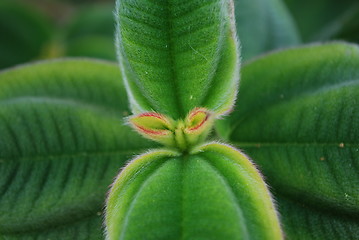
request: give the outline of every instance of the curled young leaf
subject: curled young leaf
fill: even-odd
[[[248,158],[237,150],[229,146],[216,143],[209,143],[198,148],[190,154],[183,155],[167,150],[155,150],[140,156],[132,161],[119,175],[112,186],[107,202],[106,215],[107,240],[119,239],[176,240],[204,239],[213,240],[223,239],[230,240],[236,239],[271,240],[283,239],[276,213],[269,193],[260,175]]]
[[[130,102],[134,113],[137,114],[150,111],[160,112],[176,120],[184,118],[187,113],[195,107],[202,106],[219,115],[229,111],[232,107],[236,95],[239,76],[239,57],[233,12],[233,2],[229,0],[197,0],[184,3],[182,0],[166,1],[126,0],[118,0],[115,14],[118,26],[116,35],[120,64]]]

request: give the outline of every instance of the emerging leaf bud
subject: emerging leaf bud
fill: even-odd
[[[189,149],[199,143],[204,141],[212,128],[214,121],[214,114],[206,109],[204,108],[194,108],[187,116],[184,120],[175,121],[171,118],[161,114],[153,112],[147,112],[129,118],[129,121],[133,128],[145,137],[158,142],[166,146],[178,148],[183,151]]]
[[[196,108],[190,112],[187,117],[185,121],[187,126],[184,130],[186,136],[188,141],[191,145],[196,143],[197,142],[203,142],[208,135],[210,131],[212,128],[214,121],[214,114],[208,111],[207,109],[203,108]]]
[[[173,146],[175,145],[173,133],[173,129],[174,121],[164,115],[153,112],[146,112],[148,113],[143,113],[129,118],[129,121],[134,129],[138,132],[145,137],[153,140],[168,146]]]

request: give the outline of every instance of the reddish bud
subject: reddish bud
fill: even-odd
[[[172,132],[174,122],[173,120],[161,114],[153,112],[147,112],[137,115],[133,116],[129,118],[129,122],[134,129],[138,132],[145,137],[161,143],[167,145],[174,145],[173,134],[173,130]]]

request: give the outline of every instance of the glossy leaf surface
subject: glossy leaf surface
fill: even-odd
[[[231,118],[231,128],[228,132],[228,138],[253,158],[263,172],[269,183],[278,195],[285,199],[283,207],[280,205],[286,229],[291,229],[287,233],[289,239],[330,239],[349,239],[359,231],[357,221],[359,214],[359,74],[359,48],[355,45],[339,43],[311,46],[279,52],[264,57],[250,63],[243,68],[243,80],[236,110]],[[329,233],[327,229],[332,225],[342,230]],[[320,215],[326,221],[314,220]],[[349,235],[340,235],[344,231]],[[301,234],[309,238],[300,238]],[[295,230],[298,226],[303,231]],[[304,208],[303,212],[297,209]]]
[[[282,239],[279,223],[268,191],[260,175],[248,158],[232,147],[216,143],[209,143],[198,148],[196,152],[189,155],[178,155],[178,153],[165,150],[154,150],[131,161],[119,175],[113,185],[107,202],[106,213],[107,239],[111,240],[116,239],[174,239],[242,239],[263,240]]]
[[[275,49],[298,45],[300,42],[300,38],[296,25],[293,20],[291,15],[284,4],[281,0],[235,0],[235,14],[237,30],[237,33],[240,39],[242,47],[241,51],[243,59],[247,60],[258,55]]]
[[[155,111],[168,116],[176,120],[183,119],[194,107],[204,107],[218,114],[222,114],[231,109],[235,96],[238,82],[239,66],[237,41],[234,26],[233,6],[232,1],[222,0],[199,0],[189,1],[185,3],[181,0],[159,1],[137,0],[122,0],[117,2],[116,16],[118,24],[117,34],[119,58],[133,113],[138,114],[144,112]]]
[[[107,189],[117,172],[132,155],[152,145],[123,124],[122,117],[128,111],[125,91],[120,80],[120,75],[117,65],[99,61],[77,60],[66,60],[27,65],[0,73],[0,239],[102,239],[102,210]]]

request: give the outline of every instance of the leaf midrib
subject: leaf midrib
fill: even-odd
[[[358,85],[359,87],[359,79],[350,79],[343,82],[341,82],[331,83],[320,87],[315,89],[309,88],[307,88],[302,91],[292,95],[286,96],[286,98],[284,102],[283,99],[277,99],[272,102],[271,102],[263,107],[255,106],[253,110],[245,113],[242,117],[241,115],[240,118],[231,128],[229,135],[230,136],[235,132],[237,127],[241,125],[243,121],[256,114],[261,111],[264,111],[271,108],[275,108],[278,105],[283,104],[287,104],[291,102],[293,102],[301,98],[304,98],[312,96],[319,93],[325,93],[334,90],[341,89],[339,88],[352,87]],[[240,97],[239,100],[241,100]]]
[[[167,20],[167,30],[168,52],[170,63],[169,61],[170,67],[171,79],[173,90],[173,91],[175,102],[177,106],[177,111],[179,115],[180,116],[176,116],[177,118],[183,116],[183,107],[180,101],[180,94],[178,86],[178,82],[176,68],[176,61],[174,52],[173,47],[173,23],[170,0],[166,0],[166,6],[167,10],[165,14],[165,16]]]
[[[148,173],[146,178],[137,188],[133,195],[130,196],[131,198],[130,204],[124,214],[124,217],[122,223],[122,231],[119,238],[121,240],[125,239],[126,229],[129,221],[130,215],[135,205],[137,199],[143,189],[152,177],[165,165],[167,161],[162,159],[160,160],[159,160],[153,164],[146,166],[148,168],[152,167],[151,171]],[[134,177],[133,175],[130,180],[131,181]],[[158,164],[154,166],[153,167],[154,164]],[[131,184],[131,182],[130,183],[127,184]]]
[[[231,198],[237,211],[237,214],[241,216],[240,217],[243,222],[241,224],[243,228],[240,230],[243,230],[242,235],[243,233],[242,237],[245,239],[249,239],[250,238],[249,229],[249,224],[246,218],[245,219],[246,214],[244,213],[240,204],[241,203],[233,188],[230,184],[228,179],[226,178],[226,174],[221,171],[220,169],[216,168],[214,164],[211,161],[213,160],[209,160],[201,156],[200,155],[200,159],[208,165],[217,175],[222,182],[227,191]]]

